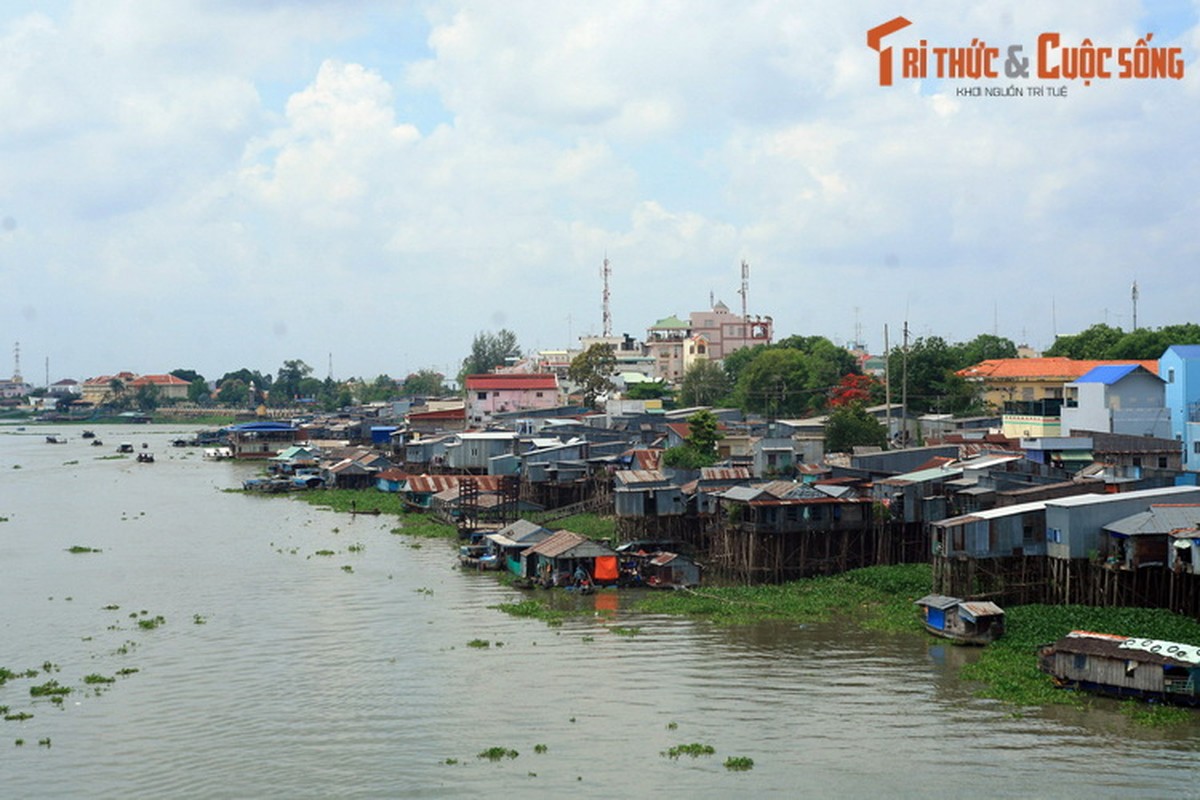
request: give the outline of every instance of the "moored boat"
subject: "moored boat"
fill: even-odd
[[[915,601],[920,610],[920,618],[926,630],[932,634],[961,644],[984,645],[996,640],[1004,633],[1004,610],[991,601],[969,601],[954,597],[932,594]]]
[[[1057,686],[1117,697],[1129,697],[1196,707],[1200,707],[1200,647],[1174,642],[1077,630],[1042,648],[1039,653],[1038,668],[1050,675]]]

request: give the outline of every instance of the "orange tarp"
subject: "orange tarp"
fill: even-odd
[[[597,581],[615,581],[618,577],[618,565],[616,556],[599,556],[595,558],[594,576],[592,577]]]

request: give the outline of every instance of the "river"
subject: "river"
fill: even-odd
[[[453,544],[395,534],[396,519],[344,515],[281,498],[230,493],[256,466],[203,460],[197,448],[172,448],[168,441],[195,429],[182,426],[99,426],[103,447],[93,447],[72,426],[6,426],[0,436],[0,668],[41,673],[0,685],[0,705],[32,718],[0,722],[0,796],[19,798],[552,797],[732,796],[967,797],[1196,797],[1200,767],[1200,720],[1165,730],[1138,726],[1106,700],[1085,709],[1018,709],[981,698],[955,675],[970,650],[939,645],[922,636],[776,624],[732,628],[626,611],[570,619],[558,627],[501,613],[492,607],[522,597],[489,577],[456,570]],[[50,678],[72,689],[60,705],[28,692]],[[113,456],[120,440],[155,453],[153,465]],[[667,757],[669,748],[693,742],[712,746],[713,755]],[[518,753],[493,762],[476,756],[493,746]],[[626,603],[630,596],[599,592],[586,602]],[[726,770],[729,756],[754,759],[749,771]],[[66,444],[47,444],[51,432],[68,438]],[[88,675],[117,680],[87,685]]]

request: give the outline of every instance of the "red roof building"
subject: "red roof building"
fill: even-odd
[[[560,405],[559,388],[556,375],[547,373],[472,374],[465,378],[467,417],[471,425],[485,425],[497,414],[515,411],[549,409]]]

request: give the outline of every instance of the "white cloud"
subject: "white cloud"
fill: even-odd
[[[999,305],[1001,334],[1048,344],[1053,301],[1060,330],[1085,327],[1105,308],[1119,308],[1135,274],[1142,289],[1142,321],[1166,325],[1194,314],[1197,289],[1175,277],[1195,264],[1197,88],[1195,15],[1170,20],[1190,50],[1186,80],[1072,85],[1064,98],[985,99],[956,96],[954,82],[928,80],[882,89],[864,31],[898,13],[889,5],[620,1],[582,4],[435,2],[417,9],[366,4],[78,2],[59,12],[0,16],[0,218],[13,221],[0,229],[0,331],[35,356],[43,350],[76,377],[123,368],[160,371],[186,363],[216,373],[244,365],[268,370],[295,356],[318,365],[332,349],[340,371],[364,374],[456,363],[475,331],[508,324],[527,345],[564,346],[569,335],[599,327],[599,265],[606,252],[614,265],[613,308],[617,327],[638,335],[658,317],[702,308],[710,292],[736,306],[740,259],[752,262],[751,312],[774,315],[781,332],[850,337],[856,307],[869,334],[906,314],[949,339],[974,337]],[[1040,30],[1060,29],[1066,39],[1131,43],[1160,12],[1116,1],[1086,6],[954,6],[922,2],[904,8],[918,34],[936,43],[1033,41]],[[115,322],[96,323],[115,309],[135,309]]]

